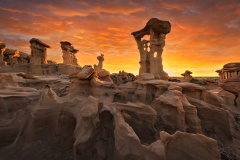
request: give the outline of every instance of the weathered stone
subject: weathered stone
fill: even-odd
[[[85,65],[82,69],[77,75],[77,77],[81,80],[85,80],[89,79],[90,80],[93,76],[95,72],[96,71],[92,68],[93,67],[89,65]]]
[[[38,39],[34,38],[33,38],[30,40],[31,46],[30,45],[31,51],[31,55],[30,62],[36,64],[47,64],[47,48],[49,48],[51,47]]]
[[[153,80],[154,79],[154,75],[150,73],[143,73],[139,75],[138,80],[142,81]]]
[[[101,54],[101,55],[97,57],[98,62],[99,61],[98,65],[96,65],[94,69],[96,70],[100,70],[103,69],[104,54]]]
[[[224,83],[222,83],[221,82],[220,87],[226,91],[227,91],[235,95],[235,97],[234,102],[235,106],[239,106],[240,108],[240,75],[236,75],[227,79],[225,79]]]
[[[168,80],[168,75],[167,73],[163,71],[162,58],[163,47],[165,46],[165,42],[166,34],[170,32],[171,26],[169,22],[167,21],[162,21],[156,18],[151,18],[153,19],[150,19],[145,28],[139,31],[135,32],[132,33],[137,43],[140,55],[140,64],[139,75],[143,73],[152,73],[156,79]],[[143,36],[148,34],[149,36],[150,34],[150,40],[141,40]]]
[[[234,63],[229,63],[225,64],[221,70],[217,70],[216,72],[218,73],[221,80],[223,82],[227,79],[237,75],[240,75],[240,62],[232,62]]]
[[[185,73],[184,73],[180,75],[184,76],[184,80],[185,82],[189,82],[194,78],[191,76],[192,72],[188,70],[186,70]]]
[[[205,136],[201,134],[192,134],[178,131],[172,135],[170,135],[163,131],[160,134],[161,139],[163,142],[165,146],[166,150],[166,154],[167,160],[174,160],[178,159],[189,160],[204,160],[202,159],[220,160],[221,157],[218,148],[217,142],[213,139]]]
[[[61,45],[63,56],[62,55],[63,60],[63,64],[67,64],[78,65],[78,63],[77,59],[75,55],[79,50],[75,49],[70,42],[66,41],[61,41],[60,43]]]
[[[114,73],[110,75],[111,78],[116,85],[126,84],[124,83],[126,83],[135,81],[136,79],[135,75],[131,73],[128,73],[123,70],[121,71],[118,72],[120,73]]]

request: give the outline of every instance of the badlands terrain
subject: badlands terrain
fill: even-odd
[[[0,46],[0,160],[120,160],[240,160],[240,74],[240,63],[231,63],[224,65],[222,69],[218,70],[219,77],[209,78],[195,78],[191,76],[192,72],[187,70],[179,77],[171,77],[163,70],[162,61],[162,54],[166,36],[171,30],[170,22],[151,18],[143,29],[132,33],[138,47],[140,56],[140,67],[138,76],[122,71],[110,74],[103,66],[104,54],[99,55],[96,59],[100,62],[95,65],[79,66],[75,54],[79,51],[68,41],[60,41],[63,57],[63,63],[58,64],[53,61],[47,59],[47,50],[50,46],[35,38],[30,40],[31,55],[14,50],[6,49],[7,45],[1,42]],[[142,39],[144,35],[151,35],[149,40]]]

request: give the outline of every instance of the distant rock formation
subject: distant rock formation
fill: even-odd
[[[136,76],[135,78],[134,74],[125,72],[124,70],[120,71],[118,72],[120,73],[114,73],[110,75],[111,77],[111,78],[116,85],[124,84],[130,82],[132,82],[136,80]]]
[[[185,82],[189,82],[194,78],[191,76],[192,72],[188,70],[186,70],[185,73],[184,73],[180,75],[184,76],[184,80]]]
[[[4,61],[6,61],[8,65],[12,66],[13,67],[14,65],[19,63],[20,64],[26,64],[30,62],[30,55],[20,51],[12,49],[6,48],[6,50],[4,52]]]
[[[51,47],[38,39],[34,38],[33,38],[29,41],[31,45],[30,47],[31,49],[31,55],[30,62],[34,64],[47,64],[47,48],[49,48]]]
[[[57,64],[57,62],[51,60],[47,60],[47,51],[46,53],[47,48],[50,48],[50,46],[35,38],[30,39],[31,47],[31,57],[29,54],[22,52],[18,50],[6,48],[6,46],[4,43],[0,42],[0,67],[0,73],[19,72],[32,73],[30,74],[37,75],[56,75],[63,74],[67,75],[78,72],[81,68],[77,63],[77,60],[75,55],[74,54],[71,58],[72,65],[61,64]],[[72,52],[76,52],[75,48]]]
[[[61,45],[63,56],[62,55],[63,60],[63,64],[67,64],[78,65],[78,63],[77,59],[75,55],[79,50],[75,49],[70,42],[66,41],[61,41],[60,43]]]
[[[8,65],[12,66],[18,63],[18,58],[20,57],[19,52],[18,50],[9,49],[7,48],[4,53],[4,61],[6,61]]]
[[[98,65],[94,65],[94,67],[97,71],[99,68],[99,70],[103,68],[104,54],[99,54],[101,55],[97,57],[98,62],[99,61]]]
[[[153,18],[148,21],[146,25],[143,29],[139,31],[133,32],[132,33],[137,43],[140,55],[140,64],[139,75],[143,73],[150,73],[154,75],[155,79],[161,79],[166,80],[168,79],[168,75],[167,73],[163,71],[162,58],[163,47],[165,46],[165,42],[166,34],[170,32],[171,31],[171,27],[170,22],[166,21],[163,21],[156,18]],[[145,36],[146,35],[150,35],[150,40],[142,40],[143,36]]]
[[[224,82],[220,84],[220,87],[226,91],[227,91],[235,95],[234,104],[235,106],[239,106],[240,108],[240,75],[233,75],[233,76],[226,79],[224,79]]]
[[[215,71],[218,73],[221,80],[223,82],[227,79],[236,75],[240,75],[240,62],[232,62],[234,63],[229,63],[225,64],[221,70],[220,70]]]

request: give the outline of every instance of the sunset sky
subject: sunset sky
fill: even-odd
[[[60,41],[65,40],[71,42],[75,48],[80,50],[77,54],[78,61],[80,66],[97,64],[97,56],[101,53],[105,54],[104,68],[112,72],[117,72],[121,69],[138,75],[139,68],[139,55],[136,43],[130,32],[136,31],[143,28],[149,19],[155,17],[164,20],[170,21],[172,28],[171,32],[167,35],[163,55],[163,60],[164,70],[171,76],[178,76],[186,70],[192,71],[194,76],[217,76],[214,70],[221,69],[224,64],[231,62],[240,62],[240,0],[138,0],[91,0],[85,1],[77,0],[73,1],[65,0],[1,0],[0,7],[0,41],[6,43],[8,48],[16,49],[30,54],[29,40],[34,37],[39,39],[51,46],[48,50],[48,59],[62,63],[62,54],[60,46]]]

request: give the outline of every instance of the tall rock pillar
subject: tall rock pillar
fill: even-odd
[[[151,18],[147,23],[145,27],[141,30],[132,33],[137,43],[140,55],[140,66],[139,75],[143,73],[150,73],[154,75],[155,79],[160,79],[167,80],[168,78],[168,74],[163,70],[162,59],[163,47],[165,46],[165,42],[166,34],[170,32],[171,28],[171,24],[167,21],[163,21],[156,18]],[[146,40],[142,39],[145,35],[150,35],[150,40]]]

